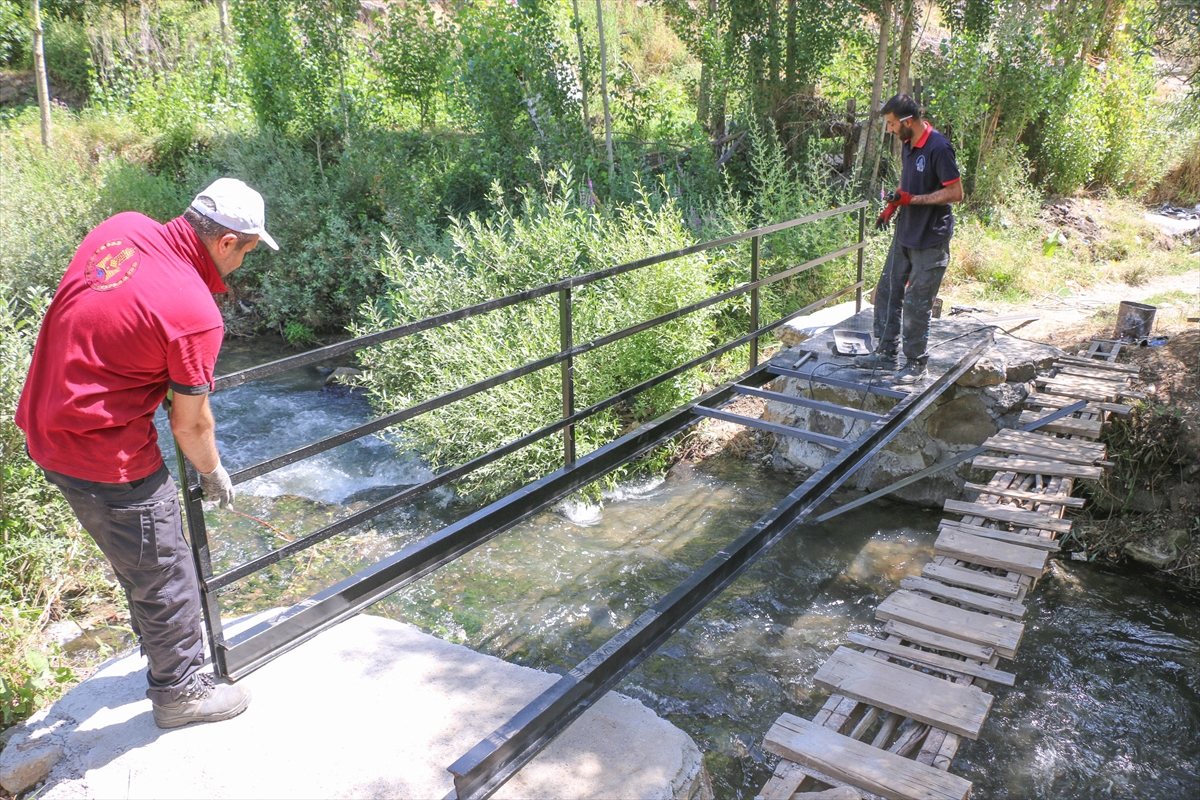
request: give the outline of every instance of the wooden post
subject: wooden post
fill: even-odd
[[[855,134],[856,106],[856,99],[852,97],[848,100],[846,121],[848,126],[844,141],[842,173],[848,181],[853,179],[853,169],[857,151],[858,138]]]
[[[33,32],[33,50],[35,79],[40,115],[42,145],[48,149],[53,145],[51,126],[50,103],[47,74],[44,55],[44,34],[40,12],[40,0],[32,0]]]
[[[228,39],[229,23],[229,15],[228,0],[218,0],[218,10],[221,35],[223,39]]]
[[[615,172],[609,97],[607,90],[607,68],[606,45],[603,20],[602,0],[596,0],[597,18],[601,66],[601,89],[604,112],[606,148],[610,185],[610,191]]]

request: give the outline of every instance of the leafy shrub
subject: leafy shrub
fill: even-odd
[[[23,65],[29,57],[31,42],[31,35],[28,22],[19,3],[14,0],[0,0],[0,66],[15,67]]]
[[[44,41],[44,52],[47,72],[54,82],[78,95],[86,97],[90,89],[92,68],[90,43],[84,25],[75,19],[47,16],[43,19]]]
[[[31,638],[47,620],[62,610],[64,589],[68,583],[79,592],[101,592],[111,598],[114,589],[104,579],[104,560],[90,538],[80,529],[62,495],[44,479],[39,468],[26,456],[23,433],[16,427],[13,418],[27,372],[40,321],[49,300],[43,290],[18,291],[11,284],[0,282],[0,724],[6,726],[27,716],[60,691],[61,685],[74,677],[69,669],[52,667],[45,655],[30,646]]]
[[[447,257],[420,258],[390,243],[379,265],[386,282],[383,292],[363,306],[356,332],[362,334],[597,269],[685,246],[692,242],[673,203],[643,190],[639,203],[602,211],[583,202],[568,170],[546,174],[541,189],[520,192],[521,212],[504,202],[498,186],[494,190],[495,216],[455,219],[450,230],[454,251]],[[559,322],[555,295],[496,311],[383,345],[363,355],[365,386],[380,413],[394,411],[559,351]],[[560,370],[548,368],[411,420],[396,435],[406,447],[418,448],[437,467],[455,466],[561,417]],[[573,297],[574,337],[578,344],[694,302],[710,294],[707,259],[697,254],[575,289]],[[583,408],[689,360],[707,350],[711,326],[707,309],[627,338],[575,359],[577,407]],[[629,406],[600,413],[577,425],[578,452],[585,453],[611,440],[630,422],[651,417],[692,397],[698,387],[697,375],[687,374],[638,396]],[[461,486],[492,497],[561,465],[561,440],[552,436],[473,473]]]
[[[1080,78],[1073,91],[1057,106],[1052,108],[1040,154],[1049,184],[1058,193],[1069,193],[1091,182],[1099,165],[1107,150],[1107,139],[1104,120],[1100,78],[1091,66],[1085,65]]]

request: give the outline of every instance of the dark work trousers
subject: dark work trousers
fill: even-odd
[[[893,241],[884,270],[875,292],[873,333],[877,341],[876,351],[896,353],[902,336],[903,353],[908,360],[924,364],[928,358],[926,350],[933,304],[949,263],[949,242],[928,249],[915,249],[904,247]]]
[[[133,628],[149,661],[147,697],[157,703],[169,703],[178,698],[204,661],[199,590],[192,554],[183,534],[181,509],[174,480],[164,464],[152,477],[130,483],[106,483],[86,481],[43,469],[47,479],[61,490],[78,518],[109,561],[128,598]]]

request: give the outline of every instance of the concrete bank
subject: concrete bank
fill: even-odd
[[[46,776],[38,798],[290,798],[367,797],[441,798],[453,787],[446,767],[555,681],[557,676],[508,663],[429,636],[408,624],[360,614],[275,660],[242,681],[254,695],[250,709],[235,720],[163,731],[155,727],[145,692],[144,660],[136,654],[112,660],[56,703],[27,722],[0,755],[0,780],[9,791],[24,791],[36,783],[15,784]],[[711,798],[711,790],[699,750],[687,735],[635,700],[611,692],[498,791],[497,798]]]

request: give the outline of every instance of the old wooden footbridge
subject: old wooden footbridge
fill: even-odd
[[[940,522],[934,558],[877,607],[876,618],[882,624],[876,636],[852,633],[815,674],[815,683],[831,695],[811,721],[783,713],[765,735],[764,749],[783,757],[759,796],[764,800],[784,800],[831,786],[851,786],[865,795],[901,800],[928,798],[963,800],[970,792],[972,783],[949,772],[962,738],[978,739],[993,701],[988,685],[1013,686],[1019,677],[998,667],[1001,660],[1013,660],[1024,633],[1024,599],[1047,569],[1048,556],[1059,549],[1058,537],[1072,528],[1064,510],[1084,505],[1070,494],[1076,480],[1097,480],[1106,466],[1104,445],[1095,441],[1109,415],[1130,413],[1123,400],[1141,398],[1129,387],[1135,368],[1114,363],[1121,344],[1095,341],[1082,357],[1061,356],[1027,399],[1020,423],[1035,422],[1049,411],[1082,406],[1076,412],[1042,426],[1038,432],[1003,430],[987,440],[971,465],[994,474],[986,484],[967,483],[970,501],[946,500],[944,510],[953,516]]]

